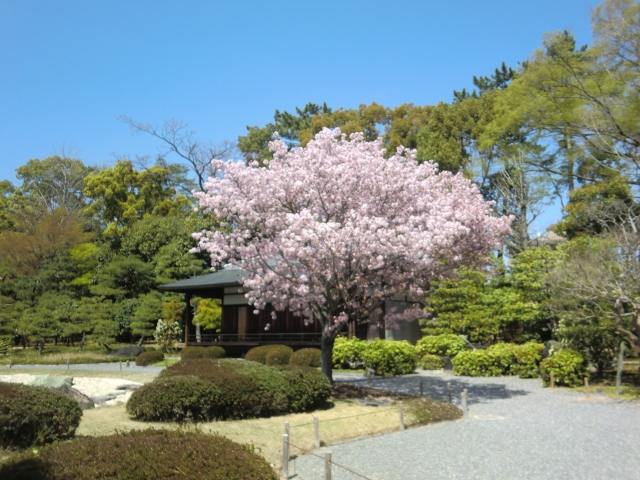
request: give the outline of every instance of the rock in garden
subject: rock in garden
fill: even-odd
[[[453,370],[453,365],[450,357],[448,356],[443,356],[442,355],[443,367],[445,371],[449,371]]]
[[[145,351],[144,347],[134,346],[127,346],[129,347],[124,347],[108,354],[108,356],[113,357],[119,356],[120,357],[137,357],[141,353]]]
[[[142,386],[141,384],[127,384],[125,385],[120,385],[116,387],[116,390],[128,391],[132,391],[136,390]]]
[[[58,389],[64,385],[71,387],[73,378],[68,376],[53,376],[48,374],[46,375],[36,375],[32,381],[28,383],[28,385],[35,386],[41,386],[50,388],[54,388]]]
[[[79,391],[66,384],[64,384],[59,387],[56,387],[55,389],[64,393],[78,402],[80,406],[83,410],[88,409],[94,408],[94,402],[87,396],[83,394]]]
[[[552,350],[556,352],[562,349],[563,348],[561,343],[556,341],[551,340],[547,342],[546,341],[545,347],[542,352],[541,357],[543,359],[547,358],[551,353]]]

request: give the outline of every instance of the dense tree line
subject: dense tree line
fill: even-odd
[[[268,145],[276,133],[291,148],[306,145],[321,129],[338,127],[345,133],[363,132],[366,141],[381,137],[387,158],[401,146],[416,149],[418,162],[436,161],[440,169],[460,173],[475,182],[498,215],[513,215],[512,231],[490,270],[461,270],[458,277],[436,283],[428,301],[430,318],[423,322],[425,331],[462,333],[479,342],[542,340],[559,337],[588,353],[598,366],[614,355],[621,338],[640,354],[640,279],[636,275],[637,256],[633,254],[638,236],[638,192],[640,180],[640,5],[632,0],[605,0],[592,11],[593,43],[579,47],[569,31],[545,34],[541,48],[513,68],[503,64],[490,76],[473,77],[474,90],[453,91],[452,101],[422,106],[408,103],[391,108],[374,102],[351,110],[310,103],[292,113],[276,110],[273,121],[263,126],[249,126],[236,142],[241,159],[258,168],[267,168],[271,155]],[[190,233],[217,226],[216,219],[195,210],[191,191],[202,190],[207,176],[218,175],[210,160],[233,158],[233,145],[202,142],[182,123],[170,120],[157,128],[122,117],[134,129],[155,136],[165,148],[154,164],[121,160],[110,168],[93,168],[76,159],[56,157],[29,161],[17,170],[18,185],[0,181],[0,333],[24,344],[46,338],[73,343],[88,334],[107,346],[113,339],[132,341],[152,334],[159,317],[174,322],[184,313],[179,297],[157,293],[156,285],[208,271],[207,256],[187,253],[195,244]],[[546,206],[557,199],[563,203],[563,217],[552,229],[569,241],[556,248],[538,247],[529,227]],[[216,328],[216,306],[204,301],[199,317],[208,328]],[[170,154],[182,163],[168,162]]]

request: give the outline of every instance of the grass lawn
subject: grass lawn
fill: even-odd
[[[625,362],[622,375],[620,394],[620,399],[625,400],[640,400],[640,362],[635,361],[633,362]],[[590,391],[593,393],[601,393],[615,399],[616,387],[616,370],[610,370],[605,372],[604,376],[600,379],[593,374],[590,380]],[[572,388],[573,391],[585,392],[585,386]]]

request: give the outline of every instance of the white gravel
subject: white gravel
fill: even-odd
[[[596,394],[588,401],[583,394],[566,390],[542,388],[540,379],[526,380],[512,377],[484,378],[455,377],[449,374],[422,372],[417,375],[374,380],[373,387],[418,393],[421,380],[424,386],[425,395],[444,400],[447,396],[446,383],[451,382],[455,403],[459,404],[461,391],[465,388],[469,391],[469,419],[452,422],[445,422],[331,446],[315,452],[323,456],[323,451],[332,451],[332,459],[371,480],[394,479],[423,479],[434,480],[457,479],[552,480],[556,479],[605,480],[635,480],[640,478],[640,403],[617,401]],[[306,454],[295,459],[296,480],[324,479],[324,461]],[[333,466],[333,480],[353,480],[362,478]],[[367,384],[361,375],[338,375],[335,379]]]
[[[89,397],[94,398],[112,394],[117,394],[116,398],[105,402],[96,404],[96,407],[111,406],[125,404],[131,396],[132,391],[117,390],[117,387],[124,385],[143,385],[140,383],[131,381],[126,379],[110,378],[86,377],[73,377],[72,387]],[[12,374],[8,375],[0,375],[0,382],[4,382],[28,384],[35,379],[36,375],[26,374]],[[69,375],[60,375],[63,376],[71,376]]]

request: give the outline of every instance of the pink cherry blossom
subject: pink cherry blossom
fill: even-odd
[[[193,234],[199,242],[199,249],[210,253],[214,269],[228,263],[240,267],[250,274],[244,285],[251,290],[247,295],[251,304],[260,309],[270,302],[279,310],[287,308],[308,322],[317,321],[322,325],[323,370],[331,379],[331,351],[337,331],[350,319],[361,321],[390,299],[400,294],[422,299],[432,282],[450,275],[461,265],[479,265],[485,262],[490,251],[500,247],[503,237],[510,229],[511,217],[497,218],[491,215],[491,205],[483,201],[477,187],[462,175],[438,171],[435,162],[417,163],[414,151],[399,147],[395,156],[385,160],[381,141],[365,142],[361,133],[352,134],[349,139],[338,130],[323,129],[305,148],[288,149],[285,143],[277,139],[269,144],[274,156],[265,168],[237,163],[212,162],[223,175],[209,180],[205,192],[195,193],[202,208],[231,225],[230,231],[214,230]],[[424,315],[421,308],[411,308],[400,314],[387,312],[386,325]]]

